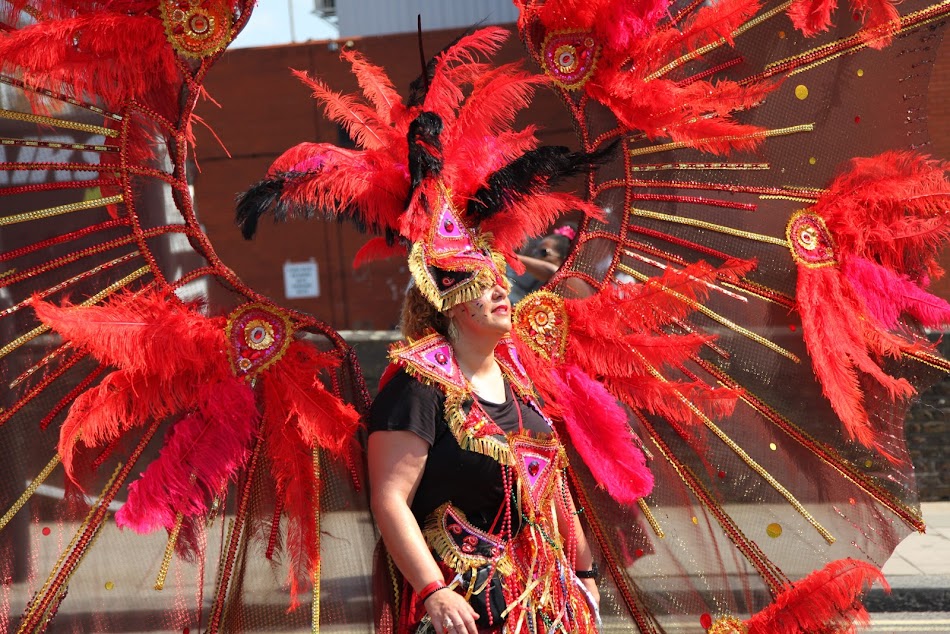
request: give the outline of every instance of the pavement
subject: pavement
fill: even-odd
[[[887,593],[881,588],[875,587],[866,598],[865,603],[870,612],[950,612],[950,501],[922,503],[922,515],[927,526],[926,533],[914,533],[904,539],[884,566],[883,570],[891,587],[891,592]]]

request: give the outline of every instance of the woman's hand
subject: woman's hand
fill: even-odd
[[[477,634],[477,627],[474,621],[479,617],[475,611],[462,596],[449,588],[434,592],[423,603],[438,634]]]
[[[585,588],[589,593],[594,602],[595,606],[599,609],[600,599],[600,594],[595,579],[580,579]]]

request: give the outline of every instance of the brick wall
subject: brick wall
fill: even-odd
[[[942,380],[923,393],[911,409],[906,419],[905,430],[909,450],[916,469],[918,486],[922,500],[927,501],[950,500],[950,376],[946,376]],[[940,344],[940,351],[946,358],[950,353],[950,340]]]

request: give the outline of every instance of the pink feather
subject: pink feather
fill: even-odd
[[[943,299],[928,293],[919,285],[905,276],[899,275],[880,265],[860,257],[848,257],[842,259],[841,266],[842,271],[864,303],[869,312],[883,328],[892,329],[898,327],[901,314],[906,313],[912,316],[926,327],[939,328],[950,323],[950,303]]]
[[[116,515],[117,524],[140,533],[147,533],[162,527],[170,531],[175,524],[177,512],[188,518],[204,515],[211,499],[220,493],[247,459],[249,446],[255,434],[258,414],[252,390],[242,379],[232,378],[210,386],[203,391],[205,398],[197,410],[178,421],[171,429],[159,457],[151,463],[138,480],[130,484],[127,502]]]
[[[644,453],[637,447],[627,421],[627,415],[601,383],[591,378],[581,369],[573,365],[566,365],[556,369],[555,380],[558,390],[558,405],[572,446],[576,449],[598,483],[619,503],[633,505],[639,499],[649,494],[653,487],[653,476],[646,464]]]

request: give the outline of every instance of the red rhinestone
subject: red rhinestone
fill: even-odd
[[[721,478],[725,478],[726,476],[726,472],[722,470],[721,469],[718,473],[718,477]]]
[[[861,120],[861,117],[859,116],[855,116],[854,121],[857,124],[859,124]]]
[[[435,355],[435,360],[441,365],[445,365],[447,361],[447,356],[443,353],[440,352]]]
[[[453,232],[455,228],[455,227],[454,223],[450,220],[446,220],[443,225],[445,230],[448,232]]]
[[[700,623],[703,628],[708,629],[712,626],[712,616],[708,613],[703,613],[700,618]]]
[[[644,553],[643,549],[639,549],[639,548],[635,550],[635,556],[639,558],[640,557],[642,557]]]
[[[47,536],[51,533],[51,529],[48,527],[44,527],[42,530],[42,534],[45,536]]]
[[[531,461],[528,466],[528,471],[529,475],[533,477],[537,475],[540,469],[540,464],[536,461]]]

